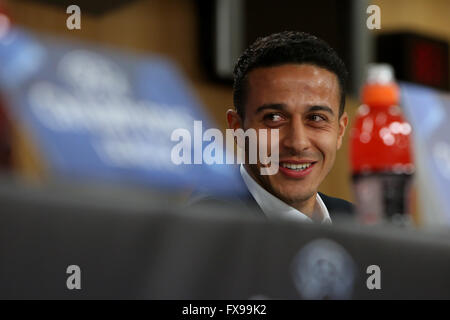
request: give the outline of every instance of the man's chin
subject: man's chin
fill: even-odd
[[[290,204],[296,204],[304,202],[308,200],[312,197],[317,193],[317,191],[307,190],[309,191],[305,190],[296,191],[292,190],[294,191],[282,191],[276,192],[275,196],[284,201],[285,203]]]
[[[300,203],[309,199],[316,194],[317,190],[310,186],[305,186],[299,187],[299,182],[305,184],[308,182],[306,181],[301,181],[287,178],[280,171],[276,174],[271,176],[258,176],[267,178],[260,181],[264,181],[263,186],[265,186],[265,189],[286,203],[291,204]],[[262,169],[258,166],[254,166],[250,169],[255,173]]]

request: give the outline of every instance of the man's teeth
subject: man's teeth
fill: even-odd
[[[282,163],[281,165],[286,168],[293,170],[300,171],[298,170],[303,170],[311,166],[312,163],[295,164],[289,163]]]

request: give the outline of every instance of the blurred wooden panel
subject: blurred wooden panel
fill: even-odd
[[[426,34],[439,37],[450,41],[450,1],[445,0],[377,0],[370,2],[379,6],[381,13],[381,28],[379,32],[394,30],[405,29],[414,30]]]
[[[18,123],[13,124],[12,137],[13,146],[12,151],[12,165],[15,172],[18,173],[19,177],[23,178],[28,181],[38,183],[46,180],[48,176],[48,171],[45,164],[45,155],[43,155],[34,142],[34,138],[27,129]]]
[[[72,0],[19,0],[22,1],[34,2],[44,4],[49,4],[55,6],[64,7],[66,8],[71,5],[75,4],[82,8],[87,12],[91,14],[103,14],[112,10],[119,8],[124,5],[133,1],[138,1],[136,0],[108,0],[107,2],[103,1],[79,0],[75,2]]]

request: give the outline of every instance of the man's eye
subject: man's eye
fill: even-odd
[[[310,119],[314,122],[316,122],[325,121],[326,119],[326,118],[320,115],[316,114],[312,115],[311,115]]]
[[[264,116],[264,120],[266,120],[274,122],[278,122],[282,120],[282,117],[278,114],[268,114]]]

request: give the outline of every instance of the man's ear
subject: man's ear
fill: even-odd
[[[339,150],[341,147],[344,134],[345,134],[346,128],[348,124],[348,116],[346,112],[344,112],[339,119],[338,139],[337,144],[337,149]]]
[[[228,127],[230,129],[237,130],[235,129],[242,128],[243,130],[243,125],[241,117],[239,115],[235,109],[228,109],[226,113],[226,115]]]

